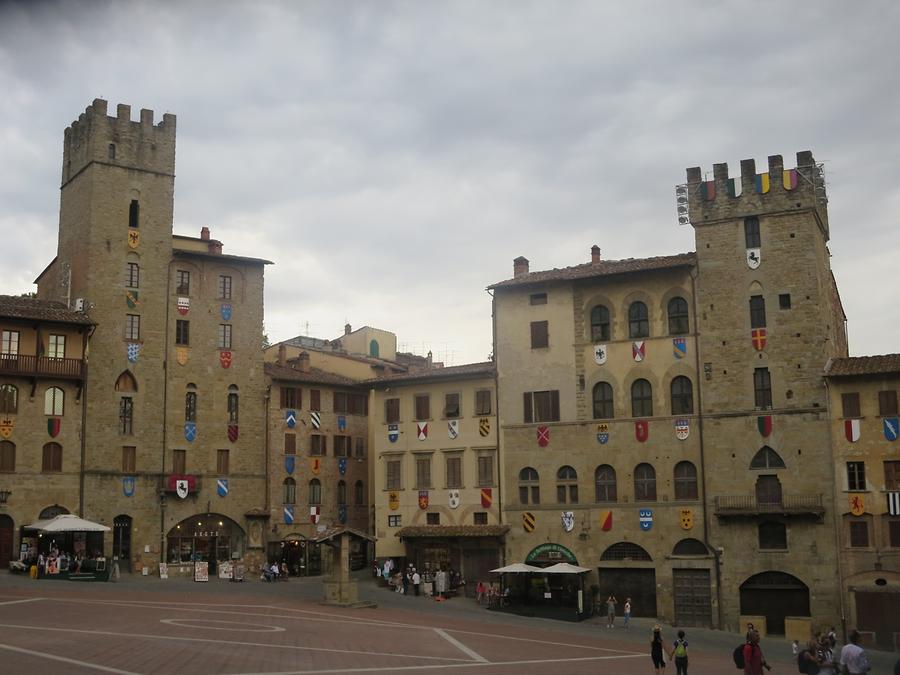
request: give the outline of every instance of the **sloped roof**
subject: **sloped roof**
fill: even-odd
[[[264,365],[266,375],[274,379],[317,384],[323,384],[335,386],[353,387],[358,386],[359,382],[350,378],[324,371],[313,367],[307,372],[287,366],[282,366],[275,363],[267,362]]]
[[[8,318],[78,324],[87,326],[95,324],[86,314],[72,311],[63,303],[53,301],[41,300],[35,298],[0,295],[0,316]]]
[[[645,258],[631,258],[619,260],[602,260],[597,263],[587,263],[575,266],[527,273],[517,277],[496,283],[487,288],[492,289],[556,281],[568,281],[598,277],[635,273],[692,266],[696,265],[696,256],[694,252],[673,255]]]
[[[408,526],[402,528],[394,535],[403,538],[464,537],[497,537],[505,535],[510,529],[509,525],[426,525],[422,526]]]
[[[880,355],[856,357],[833,358],[825,365],[825,377],[843,377],[900,373],[900,354]]]
[[[188,249],[183,249],[173,248],[173,256],[188,257],[198,257],[236,263],[246,263],[268,265],[274,264],[273,262],[265,259],[227,254],[219,253],[211,253],[207,251],[196,251]]]
[[[489,361],[455,366],[431,368],[404,373],[392,374],[364,381],[364,383],[373,385],[384,384],[394,384],[408,382],[418,382],[432,380],[439,380],[482,376],[491,378],[495,373],[495,366],[493,362]]]

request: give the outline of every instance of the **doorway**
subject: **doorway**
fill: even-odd
[[[767,634],[785,635],[785,617],[810,617],[809,589],[802,581],[789,574],[776,571],[767,571],[748,578],[740,587],[740,614],[745,615],[761,615],[766,617]]]
[[[0,568],[5,569],[9,568],[9,563],[13,558],[13,531],[14,523],[11,517],[5,514],[0,516]]]
[[[131,572],[131,540],[132,518],[127,515],[120,515],[114,518],[113,547],[113,557],[118,558],[119,566],[121,572]]]

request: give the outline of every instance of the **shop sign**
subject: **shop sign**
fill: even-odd
[[[526,557],[525,562],[528,563],[538,560],[545,559],[564,559],[573,564],[577,564],[577,558],[569,549],[564,546],[554,543],[545,543],[534,548]]]
[[[195,562],[194,579],[195,582],[208,582],[208,561],[202,561],[200,562]]]

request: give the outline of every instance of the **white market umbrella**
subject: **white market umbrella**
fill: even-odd
[[[541,568],[536,567],[523,563],[515,563],[489,571],[492,573],[504,574],[505,573],[539,573],[543,571]]]
[[[588,568],[585,568],[567,563],[562,562],[540,570],[542,573],[549,574],[581,574],[592,571]]]
[[[112,529],[107,526],[87,520],[71,514],[63,514],[48,520],[39,520],[25,528],[52,533],[69,532],[106,532]]]

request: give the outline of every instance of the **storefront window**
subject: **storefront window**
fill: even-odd
[[[204,561],[212,563],[229,561],[244,556],[245,536],[243,529],[230,519],[222,515],[214,514],[204,514],[183,520],[169,531],[167,539],[167,554],[166,559],[169,564],[185,564]]]

